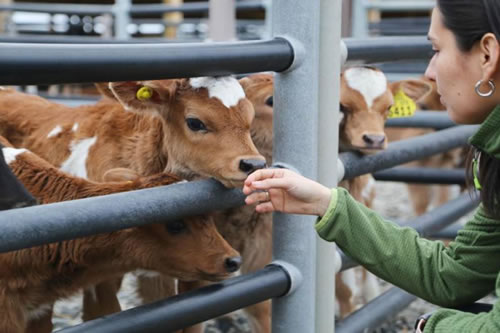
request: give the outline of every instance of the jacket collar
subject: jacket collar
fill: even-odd
[[[494,110],[490,113],[486,119],[481,125],[478,131],[469,139],[469,143],[481,151],[484,152],[493,157],[500,159],[500,105],[497,105]]]

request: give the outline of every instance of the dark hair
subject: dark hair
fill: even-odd
[[[493,218],[500,219],[500,160],[485,153],[480,151],[474,147],[470,148],[466,161],[466,180],[467,184],[470,189],[474,189],[473,172],[473,165],[472,161],[477,154],[480,154],[478,168],[478,179],[482,188],[479,193],[481,202],[487,214]]]
[[[490,32],[495,34],[496,38],[500,41],[500,1],[496,0],[437,0],[437,6],[442,14],[444,26],[452,31],[456,39],[459,49],[463,51],[469,51],[477,41],[479,41],[485,34]]]

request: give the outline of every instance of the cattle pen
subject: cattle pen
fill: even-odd
[[[141,8],[126,1],[117,1],[116,6],[81,7],[84,12],[108,12],[116,17],[116,40],[79,42],[73,38],[59,43],[49,40],[42,43],[13,38],[0,41],[0,85],[24,85],[158,79],[239,74],[267,71],[276,72],[274,91],[274,163],[276,167],[291,168],[332,188],[340,181],[368,173],[374,173],[385,180],[410,181],[418,169],[401,176],[391,167],[463,146],[477,126],[456,126],[438,115],[418,115],[415,119],[394,121],[393,126],[437,127],[439,131],[391,145],[387,151],[361,157],[354,153],[338,153],[338,131],[339,79],[341,67],[346,63],[377,63],[398,60],[428,59],[432,49],[425,37],[340,38],[341,0],[302,1],[298,0],[276,1],[251,4],[267,8],[273,35],[266,40],[204,43],[165,43],[155,39],[132,40],[123,29],[131,13]],[[273,262],[261,271],[244,275],[166,299],[64,329],[59,332],[172,332],[268,299],[273,299],[272,316],[272,331],[278,333],[362,332],[375,328],[385,319],[413,301],[415,297],[395,287],[335,325],[334,294],[335,259],[335,245],[321,240],[315,234],[313,217],[275,213],[273,219]],[[214,180],[203,180],[101,197],[10,210],[0,212],[0,251],[4,252],[157,222],[160,218],[164,220],[176,219],[244,205],[244,196],[239,189],[228,190]],[[414,227],[425,237],[434,234],[476,207],[477,201],[464,195],[405,224]],[[463,170],[451,175],[435,169],[433,175],[417,177],[423,183],[463,183]],[[340,252],[342,270],[354,267],[355,263]],[[165,8],[150,6],[141,10],[165,12]],[[0,5],[0,9],[17,10],[14,5]],[[57,6],[48,9],[41,6],[39,11],[54,11]]]

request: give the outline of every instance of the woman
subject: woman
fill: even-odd
[[[470,140],[475,152],[473,172],[475,186],[481,189],[481,204],[473,219],[469,221],[448,248],[442,242],[423,239],[412,229],[398,227],[357,202],[342,188],[332,190],[288,170],[280,169],[259,170],[248,177],[243,188],[247,204],[259,203],[255,209],[259,212],[278,211],[288,213],[310,214],[321,216],[315,227],[320,236],[329,241],[335,241],[343,251],[378,276],[424,299],[444,307],[454,307],[475,302],[495,289],[500,293],[500,91],[495,91],[495,83],[500,82],[500,0],[438,0],[432,15],[432,21],[428,36],[435,52],[426,72],[426,76],[435,81],[450,116],[455,122],[463,124],[482,124],[479,130]],[[421,320],[419,330],[425,326],[424,332],[500,332],[500,302],[490,312],[474,314],[448,309],[437,310],[426,322]]]

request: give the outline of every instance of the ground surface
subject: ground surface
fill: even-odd
[[[389,183],[377,182],[377,195],[374,205],[374,209],[387,217],[403,221],[413,216],[412,210],[405,185],[396,183]],[[438,308],[422,300],[417,300],[393,318],[389,318],[384,324],[373,332],[384,333],[412,332],[413,323],[418,316]],[[58,329],[68,326],[74,325],[80,322],[81,298],[77,296],[67,300],[59,302],[56,305],[54,318],[55,328]],[[206,326],[205,333],[249,333],[250,329],[244,315],[240,313],[233,314],[234,320],[211,321]],[[128,276],[125,280],[119,295],[123,308],[130,308],[139,304],[134,292],[134,279]],[[387,290],[392,286],[382,281],[381,282],[383,290]],[[494,302],[494,297],[491,296],[485,299],[489,302]],[[457,193],[456,188],[452,192]]]

